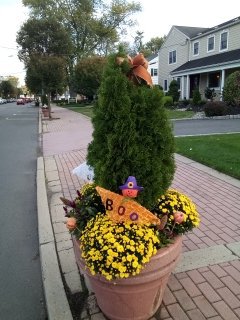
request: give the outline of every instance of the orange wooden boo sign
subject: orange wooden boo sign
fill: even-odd
[[[156,216],[136,202],[131,199],[115,193],[105,189],[97,186],[96,189],[100,196],[107,212],[111,220],[115,222],[129,222],[143,224],[149,223],[157,225],[161,224],[160,223],[160,219],[156,217]]]

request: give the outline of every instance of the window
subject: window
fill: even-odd
[[[180,90],[181,84],[181,78],[179,77],[177,78],[178,90]]]
[[[212,72],[214,73],[209,73],[208,78],[209,86],[208,84],[209,88],[219,88],[220,86],[220,73],[218,72]]]
[[[164,80],[164,91],[167,91],[168,89],[168,81],[166,80]]]
[[[227,33],[226,31],[222,33],[220,37],[220,50],[224,50],[227,49],[228,45],[228,31]]]
[[[215,38],[216,37],[212,36],[208,38],[208,53],[210,51],[214,51],[215,39]]]
[[[195,42],[193,45],[193,55],[198,55],[199,53],[199,42]]]
[[[151,76],[157,76],[158,74],[157,70],[158,71],[159,70],[151,68]]]
[[[169,52],[169,64],[177,63],[176,62],[176,50],[172,50],[174,51]]]

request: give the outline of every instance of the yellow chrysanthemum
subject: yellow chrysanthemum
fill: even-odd
[[[106,216],[99,215],[94,219],[90,220],[87,225],[80,238],[82,254],[91,273],[97,273],[101,274],[109,280],[116,278],[126,278],[138,274],[141,270],[145,262],[149,261],[152,255],[156,253],[160,245],[160,243],[157,230],[152,228],[148,225],[141,225],[126,223],[117,224],[113,222]]]

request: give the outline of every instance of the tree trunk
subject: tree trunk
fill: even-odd
[[[51,94],[52,93],[48,92],[48,102],[49,116],[50,120],[52,118],[51,113]]]

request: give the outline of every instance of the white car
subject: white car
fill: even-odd
[[[3,104],[7,103],[7,100],[0,97],[0,104]]]

